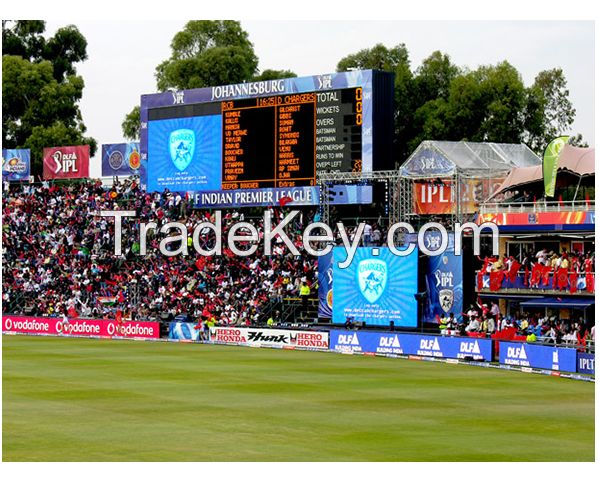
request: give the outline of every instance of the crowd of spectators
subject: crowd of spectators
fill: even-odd
[[[572,270],[578,273],[595,271],[595,254],[588,251],[585,255],[581,250],[573,250],[569,251],[564,247],[560,253],[543,248],[537,252],[527,251],[518,258],[506,255],[486,258],[484,261],[483,271],[488,274],[494,271],[502,271],[509,272],[514,264],[519,264],[522,272],[527,268],[531,271],[535,264],[539,264],[545,266],[550,266],[553,272],[562,269]]]
[[[494,338],[495,334],[501,332],[512,331],[514,337],[523,339],[529,342],[539,342],[551,344],[582,345],[586,346],[594,341],[595,328],[590,321],[579,315],[567,318],[559,318],[557,311],[548,310],[547,316],[540,312],[516,312],[512,315],[502,315],[497,302],[483,303],[479,302],[471,305],[466,311],[457,317],[452,313],[447,317],[443,315],[438,319],[440,330],[442,335],[485,336]]]
[[[135,319],[157,319],[166,314],[171,317],[185,313],[192,319],[213,317],[219,324],[249,324],[265,319],[261,315],[267,304],[289,297],[299,297],[302,286],[309,287],[311,295],[317,294],[317,259],[306,254],[298,240],[302,227],[313,219],[316,209],[305,209],[287,229],[288,234],[300,248],[300,256],[295,256],[276,239],[274,254],[267,257],[259,250],[251,256],[239,257],[225,250],[224,254],[207,257],[197,255],[191,246],[189,255],[167,257],[159,252],[160,235],[149,231],[146,256],[140,256],[139,227],[141,222],[156,221],[159,229],[166,222],[179,221],[188,227],[190,242],[195,225],[214,218],[212,211],[194,209],[186,198],[166,190],[161,193],[148,194],[140,190],[135,180],[117,181],[110,189],[103,188],[100,180],[58,185],[47,182],[32,184],[12,185],[3,193],[3,311],[20,309],[34,315],[53,316],[113,318],[117,312],[121,317]],[[114,256],[114,219],[98,215],[101,210],[135,210],[137,218],[123,218],[122,256]],[[245,217],[237,211],[223,211],[223,236],[235,221],[244,220],[253,223],[262,236],[263,220]],[[200,239],[207,249],[215,239],[208,230]],[[291,208],[276,207],[273,212],[280,221]]]
[[[581,250],[569,250],[563,247],[561,253],[543,248],[537,252],[526,251],[519,257],[505,255],[480,259],[482,263],[477,276],[477,286],[479,290],[484,286],[483,277],[488,274],[490,279],[489,288],[494,292],[508,283],[514,284],[519,275],[523,280],[516,287],[566,289],[573,293],[579,292],[583,288],[588,292],[594,292],[595,282],[595,251],[584,254]],[[583,278],[583,282],[578,281]]]

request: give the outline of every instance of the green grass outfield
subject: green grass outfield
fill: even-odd
[[[594,383],[530,374],[450,364],[299,351],[178,343],[76,339],[3,335],[3,461],[405,461],[594,461]]]

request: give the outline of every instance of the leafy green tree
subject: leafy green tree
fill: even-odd
[[[589,144],[585,141],[583,139],[582,134],[579,133],[569,138],[568,143],[573,146],[587,148],[589,147]]]
[[[423,60],[422,64],[416,70],[414,79],[417,93],[421,102],[425,102],[430,100],[434,100],[440,97],[447,98],[452,81],[462,73],[461,69],[452,63],[449,56],[439,51],[435,51],[430,56]]]
[[[266,69],[252,79],[252,81],[264,81],[280,79],[287,78],[294,78],[298,76],[295,73],[289,70],[282,70]]]
[[[570,101],[567,86],[567,82],[561,68],[557,68],[540,72],[535,79],[534,83],[528,90],[528,101],[526,113],[526,124],[527,128],[524,139],[534,151],[541,153],[551,140],[563,134],[569,130],[574,120],[576,111]],[[582,144],[582,136],[577,141]]]
[[[52,146],[89,144],[91,155],[95,154],[97,143],[93,138],[84,136],[86,130],[78,104],[82,96],[84,81],[76,72],[74,64],[86,59],[86,41],[74,25],[59,29],[54,36],[46,40],[43,36],[46,24],[41,21],[21,21],[11,22],[3,21],[2,109],[3,131],[3,148],[30,148],[32,152],[32,174],[42,174],[42,148]]]
[[[413,114],[409,119],[411,126],[411,134],[406,137],[407,147],[405,151],[408,155],[425,139],[440,138],[445,135],[445,123],[443,118],[452,82],[462,73],[461,69],[452,63],[449,55],[436,51],[425,59],[415,72],[412,102]]]
[[[45,43],[45,39],[42,35],[45,30],[45,22],[40,20],[22,20],[16,21],[2,20],[2,47],[3,55],[13,55],[22,57],[24,59],[34,61],[41,58]]]
[[[505,61],[495,66],[482,66],[473,71],[457,77],[452,81],[446,105],[442,110],[446,128],[444,139],[514,143],[519,143],[524,129],[524,120],[523,113],[526,103],[526,90],[519,73],[512,65]]]
[[[390,49],[379,43],[369,49],[364,49],[354,54],[350,54],[339,61],[337,67],[337,72],[348,71],[355,69],[361,70],[365,69],[373,69],[391,72],[395,72],[397,69],[407,65],[409,68],[409,55],[405,44],[400,44]]]
[[[123,136],[127,139],[131,141],[137,141],[140,136],[140,105],[134,107],[132,111],[126,115],[122,123]]]
[[[339,72],[352,70],[373,69],[395,73],[395,112],[394,117],[395,129],[394,146],[395,154],[402,158],[408,157],[407,146],[409,138],[413,136],[413,120],[414,107],[413,102],[414,94],[414,78],[410,66],[409,54],[405,44],[400,44],[389,49],[380,43],[371,48],[362,50],[354,54],[349,55],[340,60],[337,66]]]
[[[506,61],[493,65],[481,66],[472,71],[460,68],[453,64],[448,55],[436,50],[412,73],[407,48],[402,44],[389,49],[378,43],[373,48],[361,50],[340,60],[337,66],[337,71],[346,71],[354,69],[376,69],[395,73],[395,154],[402,163],[423,140],[455,140],[519,143],[525,141],[535,152],[540,153],[551,139],[569,130],[573,122],[575,111],[570,101],[565,78],[561,69],[555,69],[539,73],[533,85],[528,88],[524,85],[520,73]],[[572,144],[585,144],[579,135],[573,137]]]
[[[194,20],[187,23],[182,31],[175,34],[171,43],[171,56],[156,67],[157,90],[162,91],[173,89],[188,89],[239,83],[251,80],[257,72],[258,61],[247,33],[241,27],[239,21],[221,20]],[[139,139],[139,126],[134,127],[135,123],[139,124],[139,106],[136,106],[125,118],[122,124],[124,136],[130,139]]]
[[[175,35],[171,43],[171,57],[157,66],[156,70],[157,86],[160,91],[165,91],[171,88],[178,89],[198,88],[224,84],[239,83],[251,79],[257,70],[258,61],[247,33],[242,29],[239,22],[227,20],[221,21],[198,20],[188,22],[183,29]]]

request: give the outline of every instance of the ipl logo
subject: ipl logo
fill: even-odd
[[[195,134],[193,130],[187,129],[182,129],[171,132],[169,140],[169,146],[171,158],[175,166],[182,172],[188,167],[193,157],[195,146]]]
[[[387,264],[383,260],[377,259],[364,259],[358,265],[358,282],[361,292],[365,299],[372,303],[376,302],[382,295],[385,289],[387,281]]]
[[[173,103],[174,104],[184,104],[184,91],[172,91]]]

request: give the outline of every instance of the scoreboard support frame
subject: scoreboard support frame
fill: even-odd
[[[334,171],[319,173],[317,177],[317,184],[320,189],[320,213],[322,222],[329,224],[330,218],[330,190],[333,185],[364,181],[383,182],[387,182],[389,204],[388,217],[390,225],[399,222],[407,217],[407,213],[402,206],[406,204],[411,204],[411,200],[408,202],[400,197],[400,191],[404,191],[407,189],[400,186],[400,182],[404,180],[401,176],[400,170],[385,170],[381,171],[343,172]]]

